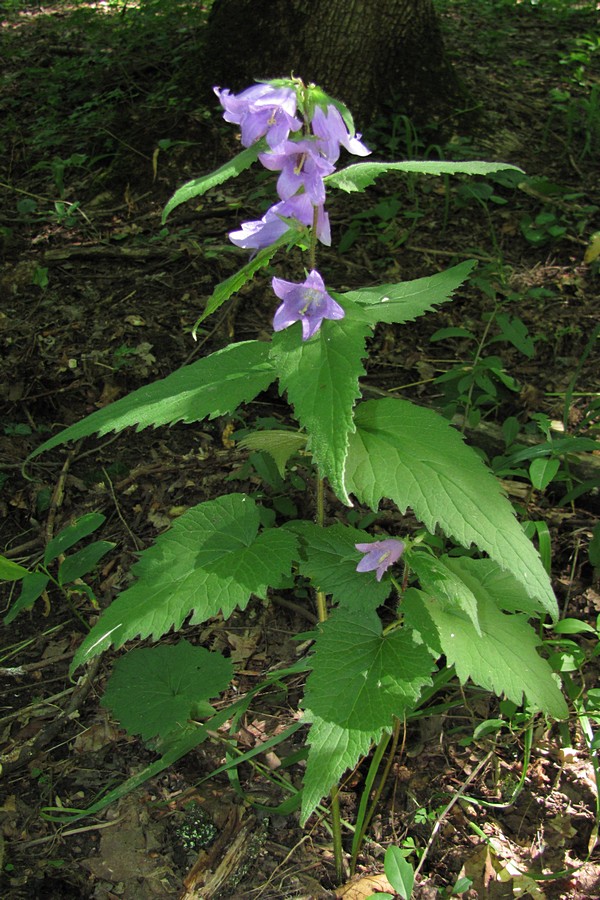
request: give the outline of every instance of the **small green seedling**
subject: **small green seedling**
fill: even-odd
[[[88,575],[107,552],[114,548],[115,544],[107,541],[95,541],[69,555],[64,555],[66,551],[98,529],[105,522],[105,516],[99,513],[90,513],[80,518],[74,523],[62,529],[59,534],[48,543],[41,563],[31,570],[0,555],[0,579],[7,581],[21,581],[21,593],[4,618],[5,625],[10,624],[20,612],[32,608],[36,600],[42,596],[49,584],[54,584],[67,598],[73,589],[86,594],[94,602],[94,594],[88,585],[80,581],[83,576]],[[54,575],[48,567],[57,562]]]

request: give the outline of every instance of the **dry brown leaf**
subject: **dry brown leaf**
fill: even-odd
[[[347,900],[364,900],[372,894],[376,892],[389,892],[395,897],[396,893],[384,873],[377,875],[368,875],[347,883],[336,890],[336,897],[343,897]]]

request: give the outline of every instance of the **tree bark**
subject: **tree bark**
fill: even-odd
[[[416,122],[434,121],[464,99],[464,91],[457,76],[445,57],[443,40],[431,0],[258,0],[215,0],[208,22],[202,72],[212,84],[238,91],[252,84],[254,80],[296,75],[306,82],[313,82],[348,105],[359,127],[364,127],[380,112],[395,112],[408,115]]]

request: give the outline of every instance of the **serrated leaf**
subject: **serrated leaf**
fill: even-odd
[[[22,579],[29,573],[28,569],[0,555],[0,578],[7,581],[14,581]]]
[[[332,722],[325,721],[311,712],[307,711],[303,719],[312,723],[306,741],[310,746],[303,783],[300,823],[302,827],[325,795],[326,796],[334,785],[338,784],[344,772],[355,767],[361,757],[365,756],[369,753],[372,743],[380,739],[383,729],[378,729],[373,733],[346,729]]]
[[[232,275],[216,286],[212,294],[208,299],[204,311],[195,323],[194,330],[209,316],[213,313],[227,300],[253,278],[256,272],[267,265],[282,246],[287,245],[291,246],[300,241],[305,232],[305,228],[299,226],[297,231],[291,227],[279,238],[267,247],[261,250],[245,265]]]
[[[257,394],[266,389],[275,377],[273,365],[269,360],[270,344],[258,341],[249,341],[231,345],[173,373],[163,379],[141,388],[101,409],[49,439],[32,453],[30,459],[69,440],[75,440],[95,433],[102,435],[134,425],[140,430],[149,426],[171,425],[180,421],[190,423],[234,412],[240,404],[252,400]]]
[[[253,164],[262,150],[266,149],[266,141],[260,141],[245,149],[218,169],[205,176],[199,177],[188,182],[178,189],[166,205],[162,215],[162,225],[166,222],[167,217],[179,205],[205,193],[213,187],[223,183],[227,180],[238,175]]]
[[[166,645],[132,650],[116,661],[100,705],[109,708],[124,729],[131,735],[139,734],[146,741],[158,736],[162,738],[187,726],[189,719],[198,715],[201,708],[207,710],[206,701],[220,694],[228,685],[233,675],[232,662],[221,655],[183,640],[174,645]]]
[[[364,531],[340,524],[324,528],[310,522],[291,522],[286,527],[301,538],[301,558],[299,562],[299,572],[310,579],[314,588],[332,595],[334,602],[345,608],[352,609],[376,608],[384,603],[391,590],[391,583],[387,581],[377,582],[374,572],[358,573],[356,567],[362,556],[355,548],[356,543],[364,542],[368,537]]]
[[[383,634],[381,621],[374,610],[340,610],[333,612],[327,621],[321,624],[311,660],[312,671],[308,679],[305,697],[307,705],[315,715],[348,729],[369,732],[391,727],[393,716],[401,718],[406,710],[414,707],[424,686],[432,684],[430,676],[435,663],[425,645],[416,641],[412,631],[402,628]]]
[[[468,557],[454,557],[445,556],[440,557],[446,568],[455,573],[471,590],[478,599],[483,596],[497,607],[509,612],[523,612],[531,616],[539,615],[539,607],[528,595],[524,589],[522,584],[511,572],[504,569],[492,559],[475,559]]]
[[[21,591],[19,597],[10,608],[7,614],[4,618],[4,624],[9,625],[19,613],[32,607],[37,599],[42,595],[50,580],[48,576],[41,572],[29,572],[23,578],[21,584]]]
[[[480,628],[477,615],[477,598],[466,582],[446,564],[444,558],[437,558],[428,553],[417,550],[407,550],[404,555],[405,562],[415,572],[424,591],[443,603],[457,608],[463,611],[471,621],[476,631],[480,634]]]
[[[358,381],[364,370],[361,359],[366,355],[365,340],[372,328],[366,323],[347,318],[337,321],[325,320],[316,336],[306,341],[302,341],[299,323],[273,336],[272,358],[278,373],[281,392],[286,391],[298,421],[306,430],[310,440],[308,448],[312,454],[321,476],[329,479],[331,486],[340,500],[351,506],[344,483],[344,475],[349,435],[354,429],[352,409],[360,393]]]
[[[246,449],[266,452],[272,457],[277,467],[280,477],[284,480],[286,465],[290,457],[306,446],[307,438],[305,434],[289,431],[272,429],[268,431],[258,431],[248,435],[238,442],[238,446],[242,449]]]
[[[443,605],[421,592],[412,590],[405,595],[403,607],[407,623],[426,634],[430,626],[424,619],[429,618],[437,632],[440,645],[449,666],[454,665],[459,678],[464,684],[469,678],[476,684],[499,695],[503,694],[510,700],[520,706],[526,697],[529,704],[554,718],[560,719],[568,716],[568,709],[548,662],[538,655],[537,648],[541,642],[524,615],[503,613],[483,595],[478,600],[478,612],[481,634],[477,634],[471,622],[463,612]]]
[[[414,882],[414,871],[412,866],[406,859],[399,847],[392,845],[386,850],[384,861],[384,870],[387,878],[394,890],[405,900],[410,900],[412,893]]]
[[[376,178],[389,172],[403,172],[437,176],[447,174],[487,175],[497,171],[506,169],[522,172],[520,168],[510,164],[478,161],[409,161],[388,163],[382,162],[369,162],[353,164],[328,176],[324,180],[328,187],[334,187],[348,192],[363,191],[375,182]]]
[[[296,551],[296,541],[292,536],[276,528],[266,529],[252,538],[250,529],[240,538],[237,522],[217,532],[209,538],[197,554],[197,562],[206,572],[213,573],[224,579],[233,579],[238,587],[265,600],[268,586],[277,587],[282,574],[289,574],[291,563]]]
[[[63,586],[71,583],[89,573],[95,567],[102,557],[116,546],[115,543],[104,541],[96,541],[73,554],[65,558],[59,567],[58,572],[58,578],[59,584]]]
[[[227,618],[236,607],[244,609],[252,593],[263,598],[269,585],[276,584],[284,573],[289,573],[297,549],[294,535],[281,529],[272,529],[259,533],[259,514],[253,499],[243,494],[230,494],[200,504],[181,515],[168,531],[158,537],[154,545],[142,553],[132,572],[137,581],[114,600],[81,644],[73,660],[73,669],[113,644],[116,648],[135,636],[158,638],[171,628],[178,629],[191,612],[191,625],[221,613]]]
[[[65,527],[52,539],[47,544],[44,556],[44,565],[47,565],[83,538],[88,536],[98,529],[104,522],[106,517],[100,513],[89,513],[79,518],[72,524]]]
[[[548,576],[534,547],[525,535],[499,483],[474,450],[465,444],[460,434],[444,419],[436,413],[400,399],[385,399],[361,403],[355,412],[356,433],[350,434],[346,486],[359,500],[376,510],[383,496],[393,500],[403,513],[409,506],[432,533],[438,525],[466,549],[474,544],[517,578],[531,597],[539,602],[539,607],[557,620],[558,609]]]
[[[347,292],[339,296],[340,301],[349,300],[360,305],[365,318],[373,324],[380,322],[401,324],[413,320],[427,312],[435,309],[435,305],[450,301],[453,293],[466,279],[477,264],[476,260],[468,260],[440,273],[411,281],[381,285],[376,287]]]

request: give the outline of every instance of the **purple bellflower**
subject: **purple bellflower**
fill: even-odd
[[[335,166],[322,155],[317,142],[307,139],[297,141],[285,141],[282,145],[272,152],[259,154],[260,161],[268,170],[282,170],[277,182],[277,193],[283,201],[289,198],[303,188],[315,206],[325,203],[325,187],[323,178],[335,171]]]
[[[311,124],[313,132],[319,139],[319,147],[328,161],[334,163],[338,160],[340,153],[340,145],[344,146],[350,153],[359,156],[368,156],[371,152],[360,140],[361,134],[351,137],[340,113],[335,106],[329,105],[326,112],[320,107],[316,107]]]
[[[318,239],[325,245],[330,246],[331,240],[329,217],[325,211],[323,205],[313,206],[307,194],[299,194],[287,200],[277,203],[268,209],[263,217],[259,220],[242,223],[240,230],[229,232],[229,238],[236,246],[257,251],[268,247],[287,231],[290,226],[284,219],[295,219],[305,226],[312,227],[314,220],[314,210],[317,209],[317,217],[316,230]]]
[[[301,121],[295,116],[297,103],[295,91],[290,88],[276,88],[268,84],[256,84],[234,96],[229,89],[221,89],[217,87],[213,89],[225,111],[222,117],[227,121],[241,126],[241,142],[244,147],[248,147],[265,135],[270,148],[276,148],[287,139],[290,131],[298,131],[302,126]]]
[[[377,581],[381,581],[383,575],[389,567],[393,565],[400,557],[404,550],[404,542],[394,539],[385,539],[387,540],[355,544],[356,549],[365,554],[356,567],[356,571],[361,572],[376,571],[376,575]]]
[[[274,292],[283,302],[276,311],[273,322],[274,331],[281,331],[298,321],[302,323],[302,340],[307,340],[319,330],[324,319],[342,319],[345,313],[342,307],[326,292],[324,282],[320,274],[316,270],[312,270],[302,284],[294,283],[275,277],[271,280]]]

